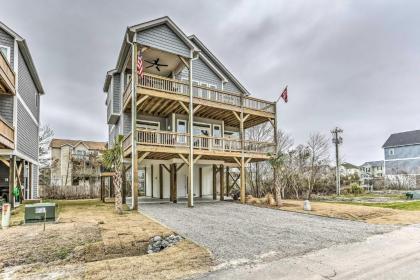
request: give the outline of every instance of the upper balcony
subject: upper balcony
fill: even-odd
[[[275,118],[275,103],[222,90],[197,85],[193,85],[194,116],[219,120],[223,120],[225,125],[234,126],[238,126],[238,121],[233,112],[240,114],[243,108],[244,115],[249,115],[244,123],[244,128],[251,127],[268,121]],[[175,79],[171,79],[145,72],[143,78],[138,78],[137,93],[137,110],[145,112],[149,114],[167,118],[170,113],[185,113],[189,102],[189,83]],[[131,80],[125,88],[123,95],[123,107],[125,111],[131,109]]]
[[[0,149],[14,149],[15,147],[14,140],[15,134],[13,126],[12,126],[0,116]]]
[[[0,94],[5,94],[14,95],[15,93],[15,74],[11,66],[2,52],[0,52]]]

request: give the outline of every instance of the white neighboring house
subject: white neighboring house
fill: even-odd
[[[369,161],[371,162],[366,162],[360,167],[361,175],[360,177],[361,185],[366,187],[371,186],[373,184],[372,180],[377,179],[383,178],[384,174],[384,161]]]
[[[360,167],[352,164],[350,163],[344,162],[344,163],[340,165],[340,174],[343,176],[351,176],[356,175],[360,177],[361,174]]]
[[[51,152],[51,185],[56,186],[62,186],[79,185],[97,179],[100,174],[100,159],[102,154],[106,148],[106,142],[85,141],[81,140],[57,139],[52,139],[50,146]]]

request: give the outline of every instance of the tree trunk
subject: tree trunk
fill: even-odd
[[[274,175],[273,173],[274,179],[276,202],[278,207],[281,207],[282,205],[281,189],[279,181],[278,170],[279,169],[275,168],[273,169]]]
[[[122,204],[122,181],[121,170],[118,169],[113,177],[114,181],[114,185],[115,201],[115,211],[116,209],[117,214],[122,214],[122,209],[123,211]]]
[[[259,175],[259,166],[258,162],[254,163],[256,164],[255,178],[256,186],[256,196],[259,197],[260,197],[260,187],[259,182],[260,184]]]

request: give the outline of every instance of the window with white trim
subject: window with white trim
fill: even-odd
[[[3,55],[4,53],[4,55],[9,63],[10,63],[10,47],[5,46],[1,45],[0,46],[0,53],[1,51]]]
[[[10,55],[11,55],[10,51],[10,47],[2,45],[0,45],[0,52],[3,53],[4,57],[5,56],[9,63],[10,63]]]
[[[392,156],[392,155],[396,154],[395,153],[394,149],[389,149],[388,154]]]
[[[160,123],[155,121],[139,120],[136,121],[137,125],[137,128],[152,130],[160,130]]]

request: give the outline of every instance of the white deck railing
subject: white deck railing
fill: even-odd
[[[139,85],[144,88],[157,90],[169,93],[179,94],[189,96],[189,84],[186,82],[150,74],[144,74],[143,78],[139,77],[138,82]],[[207,100],[235,106],[241,106],[241,95],[239,94],[199,85],[193,85],[193,97]],[[266,101],[259,99],[245,96],[243,99],[243,106],[250,109],[272,113],[275,113],[275,103]],[[123,99],[125,104],[131,95],[131,82],[129,82],[124,91]]]
[[[15,134],[14,127],[5,120],[0,116],[0,144],[2,144],[7,147],[13,149],[14,147],[14,138]]]
[[[189,134],[165,131],[138,129],[136,132],[137,143],[143,145],[149,146],[172,147],[182,147],[186,148],[189,147],[190,139]],[[193,140],[193,149],[214,151],[235,152],[241,152],[241,141],[238,139],[194,135]],[[259,142],[244,140],[244,151],[250,153],[263,153],[265,154],[274,152],[274,144],[270,142]],[[131,133],[124,138],[123,144],[124,150],[128,149],[131,145]]]
[[[8,93],[15,94],[15,74],[12,67],[11,66],[2,52],[0,52],[0,81],[4,86],[4,87]]]

